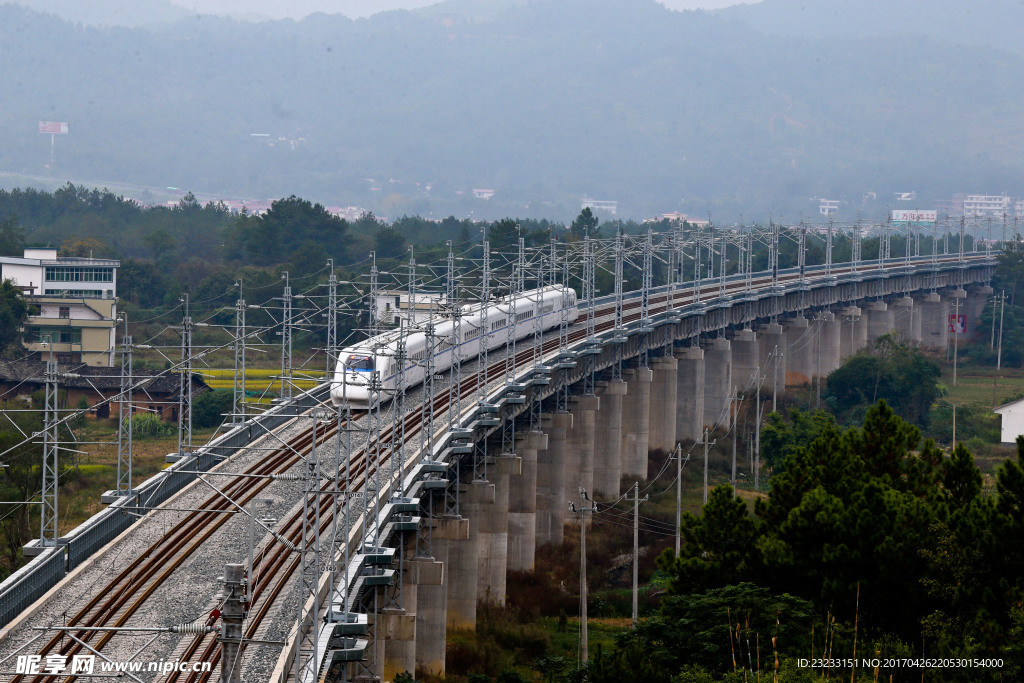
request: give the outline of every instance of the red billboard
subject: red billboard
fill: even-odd
[[[949,314],[948,318],[949,332],[956,334],[966,334],[966,314]]]

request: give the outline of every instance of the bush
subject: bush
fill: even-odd
[[[149,438],[173,435],[176,431],[176,426],[172,424],[162,422],[156,415],[152,413],[145,412],[132,415],[131,422],[133,438]]]
[[[231,413],[233,402],[233,390],[220,389],[202,393],[193,401],[192,412],[192,426],[199,429],[219,426],[224,421],[224,415]]]

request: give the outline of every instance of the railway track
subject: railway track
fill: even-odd
[[[221,495],[212,495],[203,502],[199,511],[189,513],[143,554],[136,558],[69,620],[67,626],[99,627],[122,626],[169,577],[172,573],[222,526],[237,509]],[[302,512],[292,513],[277,532],[289,545],[280,542],[276,536],[254,556],[255,580],[250,592],[250,611],[245,633],[246,638],[253,639],[273,605],[298,570],[301,559],[290,549],[299,543],[303,527]],[[310,427],[251,467],[244,474],[281,474],[295,465],[312,447],[314,429]],[[221,651],[214,633],[192,637],[176,650],[178,661],[211,661],[216,670]],[[228,497],[243,505],[260,493],[273,480],[243,476],[231,480],[223,489]],[[614,304],[583,314],[568,335],[569,344],[585,339],[587,333],[580,323],[592,315],[596,333],[614,328]],[[696,293],[689,287],[671,294],[661,293],[648,298],[650,316],[694,303]],[[38,654],[59,654],[69,657],[83,650],[84,646],[61,633],[47,641]],[[351,455],[350,473],[351,491],[360,491],[369,475],[365,448]],[[723,293],[730,295],[774,284],[770,276],[761,275],[746,281],[727,282]],[[112,639],[114,632],[78,631],[73,635],[98,652]],[[393,452],[391,429],[383,430],[377,447],[378,467],[388,465]],[[331,497],[318,496],[321,533],[330,528],[336,506]],[[215,672],[170,673],[163,680],[168,683],[210,681]],[[407,440],[420,432],[421,412],[411,405],[403,428]],[[638,298],[623,302],[622,324],[640,319],[642,303]],[[819,274],[805,279],[795,272],[779,275],[777,285],[784,287],[795,282],[818,283],[825,278]],[[718,300],[723,292],[721,285],[711,280],[701,289],[700,302]],[[538,361],[533,345],[515,354],[514,366],[518,369]],[[488,383],[504,376],[506,365],[503,358],[482,371]],[[479,388],[476,375],[463,380],[458,391],[461,398],[472,397]],[[557,334],[547,333],[543,342],[542,355],[558,349],[561,342]],[[59,675],[18,676],[14,682],[53,683]],[[437,415],[448,408],[449,392],[440,392],[433,402]],[[333,435],[338,425],[331,423],[320,433],[325,439]],[[833,276],[853,271],[847,266],[832,268]],[[905,263],[886,263],[883,270],[902,269]],[[859,271],[869,276],[881,269],[863,267]],[[960,259],[949,256],[938,260],[939,265]],[[214,626],[214,616],[206,619],[205,625]],[[62,678],[65,683],[76,680],[75,675]],[[968,262],[982,259],[968,256]]]

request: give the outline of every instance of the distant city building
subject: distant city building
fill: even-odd
[[[962,215],[966,217],[996,217],[1000,218],[1006,215],[1012,215],[1014,201],[1010,197],[1003,195],[991,195],[969,194],[964,197]]]
[[[58,257],[56,248],[26,248],[23,257],[0,257],[0,280],[11,280],[38,309],[38,314],[28,317],[24,327],[26,346],[37,360],[47,360],[51,349],[60,362],[112,367],[114,363],[115,348],[116,302],[116,273],[121,263],[117,260],[77,257]]]
[[[940,200],[935,203],[936,209],[954,217],[983,218],[1024,217],[1024,200],[1006,195],[992,195],[961,193],[957,193],[949,200]]]
[[[916,190],[911,192],[895,192],[894,195],[896,201],[915,201],[917,197],[916,196]]]
[[[691,217],[686,214],[678,212],[672,212],[645,219],[643,223],[657,223],[666,220],[672,223],[687,223],[694,226],[706,226],[710,223],[707,219],[703,219]]]
[[[839,200],[819,199],[819,214],[827,216],[838,212],[840,202]]]
[[[473,194],[475,198],[482,199],[489,199],[493,197],[496,192],[492,189],[473,189]]]
[[[581,210],[584,209],[589,208],[593,211],[602,211],[610,214],[611,215],[617,215],[617,208],[618,202],[609,200],[596,200],[584,197],[581,203]]]

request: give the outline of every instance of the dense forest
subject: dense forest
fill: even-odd
[[[1024,95],[1005,84],[1021,81],[1024,57],[986,45],[961,44],[927,30],[904,35],[780,36],[759,30],[759,22],[716,13],[672,12],[652,0],[537,0],[478,17],[475,2],[417,12],[389,12],[356,22],[334,14],[297,21],[245,23],[205,16],[148,28],[81,26],[15,5],[0,5],[3,108],[0,112],[0,168],[7,186],[52,182],[51,191],[70,178],[97,186],[133,182],[141,200],[165,200],[168,185],[208,196],[271,198],[297,194],[327,205],[358,205],[393,220],[403,215],[499,218],[505,215],[572,220],[583,196],[619,201],[620,216],[641,217],[675,210],[730,221],[746,216],[817,212],[817,196],[841,200],[841,218],[852,218],[858,209],[879,215],[896,191],[918,190],[922,203],[963,191],[1020,193],[1024,176],[1014,116]],[[52,165],[49,136],[36,132],[40,120],[69,121],[71,133],[57,138]],[[864,22],[890,24],[880,3]],[[474,198],[473,188],[494,189],[492,199]]]

